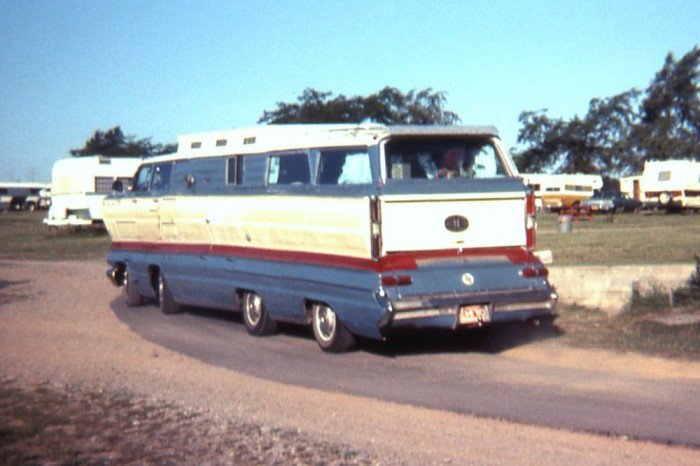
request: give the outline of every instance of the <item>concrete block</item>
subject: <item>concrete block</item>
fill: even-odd
[[[696,264],[668,264],[669,265],[615,266],[573,266],[569,267],[549,266],[550,273],[549,278],[551,283],[557,288],[560,304],[578,305],[600,310],[612,314],[616,314],[624,310],[629,303],[635,290],[642,294],[654,290],[669,292],[684,285],[694,272]]]

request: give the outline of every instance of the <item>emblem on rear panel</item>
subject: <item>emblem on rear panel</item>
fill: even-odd
[[[444,224],[445,228],[449,231],[454,232],[462,232],[466,230],[469,226],[469,222],[467,218],[463,216],[459,215],[451,215],[445,219]]]
[[[471,286],[474,284],[475,280],[474,276],[468,272],[463,274],[461,278],[463,283],[467,286]]]

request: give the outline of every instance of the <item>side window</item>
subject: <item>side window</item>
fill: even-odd
[[[165,163],[163,164],[156,165],[153,171],[153,176],[151,184],[151,190],[156,191],[161,191],[168,190],[170,186],[170,182],[172,167],[172,163]]]
[[[287,155],[274,155],[270,157],[268,176],[268,185],[274,185],[308,184],[310,181],[310,170],[307,154],[289,154]]]
[[[239,156],[238,169],[238,177],[237,184],[250,187],[264,187],[268,174],[268,157],[264,155],[247,155],[243,156]]]
[[[343,149],[341,150],[325,150],[321,152],[319,172],[319,184],[324,185],[342,185],[365,184],[372,183],[369,155],[366,150],[353,150]]]
[[[671,177],[671,172],[669,171],[660,171],[658,177],[658,181],[670,181]]]
[[[239,167],[239,162],[239,158],[234,156],[229,158],[227,162],[227,184],[231,185],[235,185],[240,184],[239,182],[243,177],[238,175]]]
[[[111,193],[112,189],[115,179],[112,177],[104,177],[98,176],[94,178],[94,193],[106,194]]]
[[[151,176],[153,165],[142,165],[139,169],[135,177],[133,188],[133,192],[144,192],[148,191],[150,178]]]

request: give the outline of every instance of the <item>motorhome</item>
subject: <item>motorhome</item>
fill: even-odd
[[[345,125],[275,125],[181,136],[176,154],[145,159],[136,174],[132,191],[109,195],[103,202],[104,223],[112,239],[107,275],[116,286],[125,286],[127,306],[136,306],[153,299],[165,315],[179,311],[183,304],[241,312],[248,333],[259,336],[273,332],[279,321],[310,325],[320,348],[329,352],[351,349],[357,335],[380,340],[395,332],[433,327],[451,329],[530,319],[551,320],[557,296],[547,279],[548,271],[533,252],[535,239],[534,196],[524,186],[494,127]]]
[[[28,182],[0,182],[0,211],[7,210],[26,210],[31,211],[44,208],[48,205],[48,199],[45,194],[46,190],[48,189],[48,185],[44,183]]]
[[[552,210],[557,211],[565,208],[576,207],[585,199],[591,198],[595,191],[603,188],[603,180],[600,175],[586,174],[522,174],[523,182],[527,185],[532,186],[535,192],[537,205],[547,210]]]
[[[665,161],[649,161],[645,162],[643,173],[640,178],[640,187],[638,191],[639,199],[648,207],[659,207],[669,209],[691,209],[700,210],[700,161],[684,160],[667,160]]]
[[[84,157],[75,157],[59,160],[55,163],[52,170],[51,193],[51,205],[44,223],[50,227],[75,226],[88,226],[102,222],[102,201],[106,195],[110,193],[115,183],[124,185],[129,183],[142,159],[134,157],[109,157],[97,155]]]

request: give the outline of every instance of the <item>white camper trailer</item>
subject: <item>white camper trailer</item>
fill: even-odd
[[[104,197],[111,192],[116,180],[127,186],[142,160],[137,157],[110,157],[98,156],[75,157],[59,160],[53,165],[51,188],[51,206],[44,223],[50,227],[71,226],[88,226],[102,221],[101,203]]]
[[[535,192],[536,201],[538,208],[543,208],[549,210],[557,210],[580,205],[581,201],[589,198],[593,195],[594,191],[601,189],[603,185],[603,181],[601,175],[583,174],[521,174],[523,181],[526,185],[532,186]]]
[[[640,199],[647,207],[660,207],[670,209],[700,209],[700,161],[682,160],[668,160],[664,161],[651,161],[645,162],[644,171],[640,179]]]

